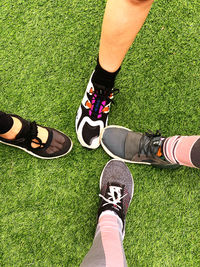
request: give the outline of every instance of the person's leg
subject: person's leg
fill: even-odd
[[[178,164],[190,167],[193,167],[200,168],[200,136],[174,136],[166,139],[163,144],[163,152],[166,159],[173,164]]]
[[[113,213],[108,214],[107,215],[105,211],[99,219],[94,239],[93,244],[90,250],[82,262],[81,267],[107,267],[105,266],[114,267],[123,267],[127,266],[124,252],[123,247],[122,228],[122,224],[118,216]]]
[[[12,117],[8,114],[4,113],[5,112],[0,111],[0,134],[4,134],[10,130],[11,129],[13,125],[13,121]]]
[[[153,0],[108,0],[105,11],[100,42],[99,57],[94,73],[93,73],[89,82],[83,99],[78,111],[76,119],[76,130],[78,139],[82,146],[93,149],[95,149],[100,145],[99,136],[102,130],[108,124],[108,116],[111,102],[116,91],[113,90],[115,79],[120,69],[121,64],[128,50],[145,20],[151,7]]]
[[[132,176],[127,166],[121,161],[111,160],[106,165],[101,176],[100,184],[101,190],[101,195],[100,193],[101,200],[98,215],[98,222],[93,244],[90,250],[82,262],[81,267],[123,267],[127,266],[126,260],[123,247],[123,239],[125,231],[125,218],[127,210],[132,198],[134,189]]]
[[[114,82],[123,60],[128,50],[135,39],[137,34],[141,28],[144,23],[147,16],[150,10],[153,0],[108,0],[107,3],[103,20],[101,36],[100,40],[99,57],[92,79],[93,82],[99,84],[112,88],[114,86]]]
[[[148,132],[143,134],[142,133],[134,132],[126,128],[119,126],[109,126],[104,129],[102,133],[101,144],[104,149],[111,157],[115,158],[119,158],[125,162],[145,164],[154,165],[160,167],[173,168],[177,167],[181,165],[192,167],[200,168],[200,136],[175,136],[166,138],[162,136],[159,132],[155,133]]]
[[[19,116],[13,114],[13,115],[2,112],[0,112],[0,142],[12,146],[17,147],[24,150],[30,154],[40,158],[56,158],[64,155],[68,153],[72,148],[72,144],[71,140],[67,136],[60,132],[54,129],[38,125],[34,122],[30,122],[25,120]]]
[[[100,41],[99,58],[99,63],[103,69],[109,72],[114,72],[119,69],[125,56],[127,52],[134,40],[137,34],[141,28],[148,14],[152,4],[154,0],[108,0],[106,7],[103,21],[101,37]]]

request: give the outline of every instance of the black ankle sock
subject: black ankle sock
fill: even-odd
[[[0,134],[3,134],[7,132],[12,128],[13,124],[13,120],[11,116],[10,115],[0,111]]]
[[[97,64],[94,73],[92,77],[92,82],[95,83],[96,83],[110,89],[113,88],[115,80],[116,77],[121,68],[121,67],[116,71],[112,73],[105,70],[100,66],[99,61],[97,58]]]

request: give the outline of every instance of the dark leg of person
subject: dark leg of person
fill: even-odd
[[[13,125],[13,121],[12,117],[8,114],[4,113],[5,112],[0,111],[0,134],[4,134],[10,130],[11,129]]]

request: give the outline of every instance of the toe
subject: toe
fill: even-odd
[[[127,129],[111,127],[109,127],[105,129],[102,137],[102,143],[106,150],[112,154],[118,157],[123,158],[125,157],[125,143],[128,132],[128,130]]]
[[[61,156],[62,154],[66,154],[70,149],[72,144],[70,139],[67,136],[60,132],[56,130],[52,129],[52,140],[49,146],[46,150],[46,154],[47,153],[52,156]]]

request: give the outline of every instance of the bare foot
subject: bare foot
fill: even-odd
[[[47,129],[40,127],[40,126],[37,126],[38,134],[37,137],[39,137],[41,139],[42,143],[44,143],[45,144],[47,142],[47,139],[48,139],[48,132]],[[36,143],[31,143],[32,148],[36,148],[39,147],[39,143],[38,143],[38,140],[34,139],[32,141],[36,142]],[[37,145],[36,143],[38,143]]]
[[[13,140],[15,139],[17,135],[20,131],[22,127],[22,124],[20,120],[14,117],[12,117],[13,121],[13,125],[12,127],[8,132],[4,134],[0,134],[0,136],[4,138],[9,140]],[[48,138],[48,133],[47,129],[43,128],[39,126],[37,126],[38,133],[37,137],[39,137],[41,139],[42,143],[46,143]],[[37,143],[31,143],[32,148],[36,148],[40,146],[38,142],[38,140],[34,139],[32,140]]]

